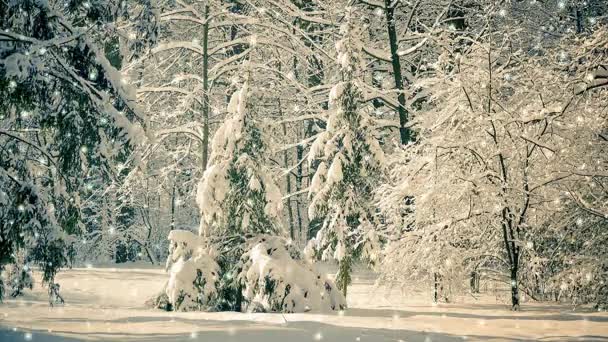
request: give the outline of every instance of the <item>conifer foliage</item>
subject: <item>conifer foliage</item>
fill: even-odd
[[[73,255],[75,238],[82,230],[80,209],[81,205],[80,195],[86,188],[84,180],[93,166],[102,170],[107,177],[111,172],[111,160],[129,150],[123,148],[127,142],[134,144],[143,139],[143,128],[132,121],[144,121],[135,103],[135,96],[127,82],[117,69],[120,65],[121,55],[110,52],[117,50],[117,35],[111,24],[120,17],[122,6],[111,1],[78,2],[25,0],[0,2],[0,271],[9,263],[22,268],[34,263],[41,268],[43,283],[49,283],[52,290],[58,288],[53,282],[58,269],[67,265]]]
[[[349,13],[340,31],[343,38],[336,43],[340,80],[332,89],[329,96],[330,107],[327,119],[327,130],[319,135],[311,147],[309,163],[317,166],[309,191],[311,202],[309,209],[309,218],[323,218],[323,225],[309,245],[314,254],[324,260],[335,258],[340,263],[337,278],[338,286],[346,296],[353,261],[360,256],[366,256],[374,260],[374,252],[379,242],[374,230],[375,211],[372,206],[372,191],[380,178],[384,156],[371,124],[371,120],[364,99],[361,79],[364,66],[362,56],[362,43],[358,39],[360,33],[354,23],[354,10],[349,8]]]
[[[250,87],[248,78],[239,90],[234,93],[228,106],[228,112],[231,117],[223,123],[214,136],[209,164],[198,187],[197,200],[201,213],[201,224],[199,235],[211,239],[216,246],[220,255],[218,262],[221,268],[219,309],[240,310],[242,302],[241,288],[236,278],[240,271],[239,261],[243,251],[243,243],[249,238],[259,234],[278,234],[283,231],[279,219],[282,208],[281,193],[271,176],[271,172],[266,167],[266,147],[261,129],[256,125],[251,110],[253,104],[248,102]]]
[[[285,236],[286,232],[281,222],[282,198],[280,190],[273,180],[271,171],[264,165],[268,165],[264,135],[251,113],[256,104],[249,102],[250,85],[248,76],[241,88],[234,93],[228,106],[229,117],[218,129],[213,139],[211,159],[198,188],[197,199],[201,214],[199,237],[188,236],[188,232],[172,231],[169,237],[173,245],[169,261],[170,279],[164,290],[172,309],[187,310],[197,309],[216,310],[299,312],[314,310],[338,310],[345,307],[345,300],[339,292],[333,282],[316,271],[313,266],[304,261],[302,256]],[[157,306],[163,306],[162,301],[157,299]]]

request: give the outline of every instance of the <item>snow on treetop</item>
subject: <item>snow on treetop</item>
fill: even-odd
[[[275,228],[268,227],[264,228],[259,225],[271,225],[279,227],[279,220],[282,210],[282,196],[279,188],[275,183],[270,171],[264,166],[267,157],[264,153],[266,144],[262,131],[253,119],[248,116],[247,98],[249,94],[249,82],[247,79],[242,87],[232,95],[228,109],[232,116],[226,119],[213,136],[212,152],[208,167],[199,183],[197,193],[197,200],[202,216],[200,233],[206,235],[211,226],[243,230],[264,231],[268,229],[275,230]],[[237,200],[247,204],[235,209],[233,205]],[[234,224],[235,219],[240,222]]]
[[[181,242],[186,243],[190,245],[194,245],[199,242],[199,236],[196,235],[190,231],[184,230],[175,229],[170,231],[168,236],[168,240],[175,242]]]

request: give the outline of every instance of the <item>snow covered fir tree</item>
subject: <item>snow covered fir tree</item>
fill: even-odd
[[[0,0],[0,341],[92,340],[133,341],[365,341],[608,340],[608,2],[604,0],[505,1],[501,0]]]
[[[353,264],[361,255],[375,262],[379,246],[379,240],[375,232],[376,216],[372,201],[374,187],[378,184],[382,174],[384,154],[375,135],[368,109],[363,100],[361,81],[364,66],[362,56],[363,46],[353,19],[354,9],[348,8],[344,25],[340,29],[341,38],[336,44],[339,73],[339,81],[329,92],[329,106],[326,130],[318,136],[312,144],[309,154],[309,163],[317,166],[309,190],[310,203],[309,214],[310,219],[322,218],[324,223],[310,243],[310,252],[324,260],[332,258],[338,260],[337,284],[345,296],[350,283]]]
[[[190,310],[193,304],[212,310],[299,312],[314,310],[337,310],[345,308],[345,301],[335,287],[332,281],[321,276],[313,267],[302,260],[302,256],[287,238],[279,218],[282,208],[282,194],[271,176],[271,172],[265,165],[267,160],[264,133],[257,125],[251,111],[256,108],[250,96],[250,86],[251,70],[247,70],[246,79],[241,88],[232,95],[228,108],[229,118],[219,127],[214,136],[209,164],[198,187],[197,196],[201,217],[198,237],[186,231],[171,231],[169,237],[172,248],[167,264],[171,274],[165,291],[172,309]],[[246,69],[250,68],[246,60]]]

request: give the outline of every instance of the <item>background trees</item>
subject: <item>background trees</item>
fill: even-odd
[[[480,268],[506,273],[511,289],[511,301],[514,309],[518,308],[521,288],[533,297],[540,295],[529,290],[539,284],[539,271],[546,260],[537,252],[550,250],[546,240],[536,238],[561,224],[573,225],[555,220],[556,213],[567,212],[566,216],[574,215],[572,199],[565,195],[563,187],[576,179],[581,169],[593,168],[585,156],[591,153],[580,150],[596,146],[606,123],[605,113],[598,106],[590,111],[589,93],[579,96],[577,83],[588,74],[584,66],[588,60],[567,49],[568,39],[547,39],[544,45],[531,46],[520,35],[489,27],[490,31],[463,52],[446,47],[434,70],[435,77],[422,81],[431,93],[428,111],[422,110],[418,117],[420,142],[399,154],[401,162],[405,159],[404,168],[399,174],[401,185],[394,189],[392,200],[384,200],[383,204],[393,216],[392,241],[387,250],[388,258],[398,265],[405,256],[416,258],[411,264],[412,269],[426,269],[426,274],[435,278],[436,268],[445,273],[442,255],[454,255],[465,275]],[[414,218],[403,232],[401,211],[409,207],[402,202],[410,197],[415,197]],[[425,252],[433,256],[430,262],[416,257]],[[569,286],[563,284],[560,294]],[[597,98],[593,104],[603,103]],[[585,219],[578,217],[579,225]]]
[[[196,185],[214,165],[238,160],[243,152],[252,153],[252,167],[232,171],[231,187],[243,190],[205,207],[202,233],[208,229],[210,239],[250,232],[289,236],[291,243],[257,243],[288,251],[310,246],[313,257],[341,260],[337,284],[346,293],[350,263],[362,255],[383,263],[383,280],[405,284],[430,282],[438,300],[467,289],[470,278],[506,282],[515,308],[522,292],[536,298],[574,298],[601,303],[606,287],[587,279],[601,279],[605,272],[606,179],[606,22],[607,4],[603,1],[325,1],[251,0],[217,1],[151,1],[44,2],[24,1],[2,5],[1,25],[0,194],[1,264],[19,264],[16,274],[34,261],[47,270],[46,282],[74,255],[78,262],[145,260],[155,264],[167,256],[166,238],[170,230],[196,231],[202,214],[196,208]],[[210,136],[232,137],[239,100],[246,67],[251,104],[241,133],[253,148],[226,151],[224,144],[211,142]],[[274,194],[268,200],[242,172],[259,173],[259,187]],[[221,267],[239,261],[237,251]],[[408,279],[400,276],[403,267],[410,270]],[[230,215],[212,217],[220,208]],[[272,201],[272,218],[264,209]]]

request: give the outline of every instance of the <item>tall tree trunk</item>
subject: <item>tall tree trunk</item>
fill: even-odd
[[[302,188],[302,176],[303,178],[302,169],[302,163],[299,163],[303,157],[303,146],[296,146],[296,160],[299,164],[297,168],[295,180],[296,192],[299,192]],[[296,209],[298,229],[298,236],[301,240],[304,236],[304,242],[306,242],[306,238],[303,234],[303,225],[301,209],[301,203],[300,197],[304,195],[298,195],[296,201]]]
[[[438,290],[439,284],[439,278],[437,273],[435,271],[434,276],[433,295],[433,301],[434,303],[438,303],[439,289]]]
[[[175,178],[174,180],[171,197],[171,219],[170,226],[171,230],[174,230],[175,228],[175,205],[176,185]]]
[[[583,26],[583,16],[580,9],[575,7],[574,10],[575,17],[576,21],[576,32],[578,33],[582,33],[584,29]]]
[[[150,240],[153,228],[152,223],[150,219],[150,197],[148,196],[149,192],[149,179],[146,179],[146,192],[144,196],[145,200],[145,208],[142,208],[140,211],[144,225],[147,227],[147,234],[144,242],[142,246],[146,252],[149,259],[152,264],[157,264],[156,258],[153,254],[149,247],[150,245]]]
[[[519,309],[520,302],[519,301],[518,278],[518,266],[514,264],[511,268],[511,272],[510,277],[511,284],[512,310],[514,311],[518,311]]]
[[[208,37],[209,25],[208,21],[209,13],[209,6],[206,4],[204,8],[204,19],[205,21],[203,27],[203,73],[202,77],[203,81],[203,131],[202,154],[203,171],[206,169],[208,161],[209,131],[209,105],[208,82]]]
[[[294,232],[294,224],[292,207],[291,202],[291,197],[287,197],[287,205],[289,225],[290,237],[293,241],[295,237]],[[291,193],[291,172],[288,172],[286,176],[286,193],[289,194]],[[284,150],[284,164],[286,169],[288,169],[289,165],[288,150]],[[287,136],[287,130],[285,122],[282,126],[284,135]],[[282,117],[281,102],[279,98],[279,112]]]
[[[401,71],[400,58],[398,52],[398,40],[396,32],[394,13],[394,7],[397,3],[397,1],[391,0],[385,0],[385,10],[390,48],[391,52],[391,61],[395,83],[395,87],[398,92],[398,101],[399,105],[398,109],[399,117],[399,123],[400,139],[402,144],[407,144],[411,139],[411,134],[410,130],[407,126],[408,118],[408,113],[406,107],[405,108],[406,103],[403,80]]]
[[[512,310],[519,310],[518,274],[519,260],[519,248],[515,243],[516,236],[515,236],[513,228],[513,222],[511,219],[509,208],[505,207],[502,211],[502,221],[503,238],[510,268],[510,284],[512,299]]]
[[[476,271],[471,272],[470,285],[470,289],[471,293],[479,293],[480,291],[480,276],[479,272],[475,270]]]
[[[246,9],[245,5],[238,0],[230,0],[230,5],[228,9],[230,13],[241,15],[246,14]],[[228,52],[228,56],[234,56],[242,53],[245,49],[243,44],[234,44]],[[234,24],[230,26],[230,40],[232,41],[237,39],[238,31],[238,24]]]
[[[293,241],[295,237],[294,230],[295,230],[294,225],[293,214],[291,202],[291,197],[290,197],[288,198],[287,199],[287,204],[288,214],[290,233],[290,237]],[[290,171],[287,175],[286,184],[286,193],[289,194],[291,193],[291,173]],[[288,160],[288,151],[284,151],[284,159],[285,167],[287,168],[289,167]],[[286,134],[285,124],[284,126],[284,133]]]
[[[305,188],[310,187],[312,180],[312,176],[316,171],[315,165],[307,163],[301,163],[300,166],[304,165],[306,168],[306,177],[302,176],[301,180],[301,187],[305,189]],[[306,242],[312,237],[311,230],[311,225],[312,221],[307,214],[304,215],[305,221],[304,226],[305,232],[301,232]],[[306,129],[304,133],[304,139],[312,136],[315,134],[314,129],[314,121],[310,120],[307,123]],[[301,198],[307,198],[304,193]],[[302,175],[302,171],[300,168],[300,175]],[[304,212],[307,212],[305,208]],[[306,203],[311,204],[308,202],[304,202]]]

